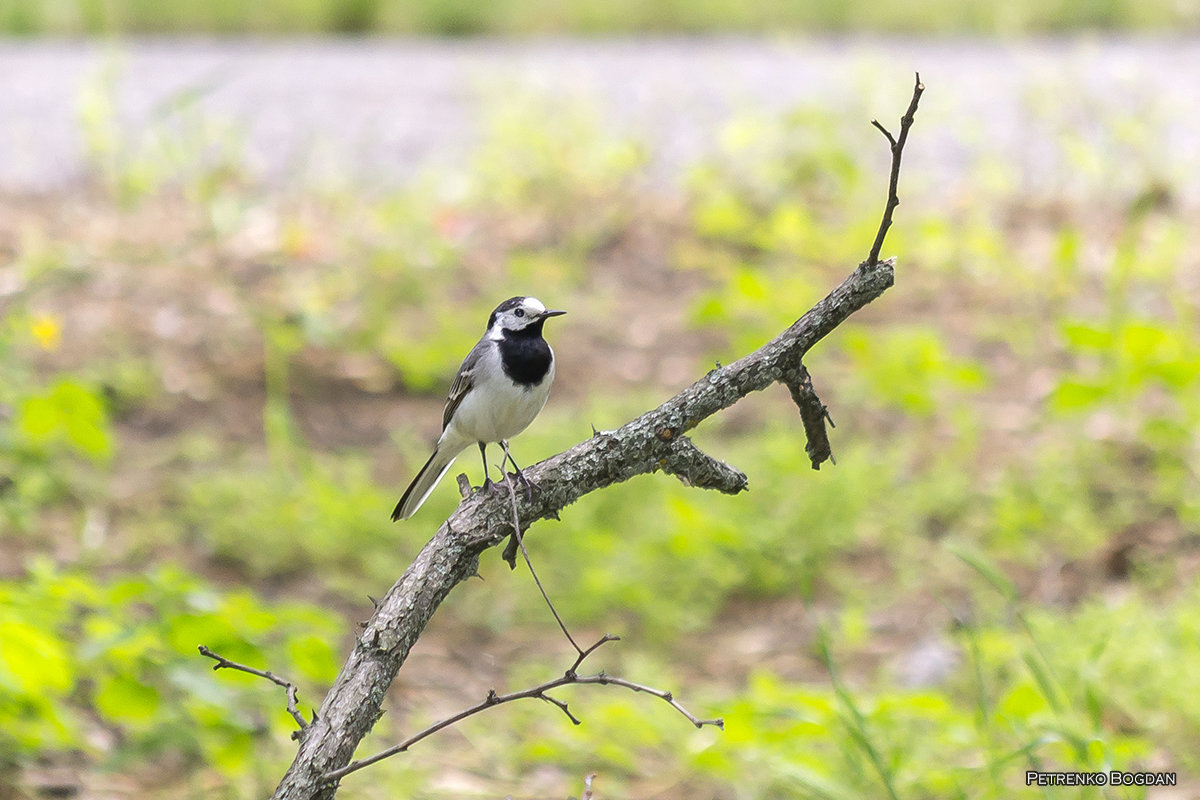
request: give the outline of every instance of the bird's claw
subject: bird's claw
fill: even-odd
[[[526,477],[522,471],[518,470],[515,474],[516,480],[524,486],[526,495],[527,502],[532,502],[535,487],[531,481]]]
[[[526,500],[530,502],[532,501],[536,487],[520,470],[516,472],[507,474],[507,478],[514,479],[514,482],[522,485],[525,490]],[[488,477],[477,491],[482,492],[495,491],[508,484],[508,480],[501,482],[494,482]]]

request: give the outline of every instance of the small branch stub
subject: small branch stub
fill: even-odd
[[[746,490],[748,486],[748,478],[743,472],[705,453],[688,436],[680,436],[672,442],[669,454],[661,462],[663,471],[675,476],[686,486],[713,490],[732,495]]]
[[[836,427],[825,406],[815,392],[808,370],[801,364],[797,370],[784,376],[783,381],[787,386],[794,402],[799,410],[807,439],[806,452],[814,470],[819,470],[820,464],[827,460],[836,465],[836,461],[833,456],[826,426],[826,421],[832,427]]]

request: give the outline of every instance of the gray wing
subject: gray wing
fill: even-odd
[[[458,372],[449,392],[443,416],[443,432],[448,426],[450,421],[461,404],[474,385],[473,374],[489,343],[485,340],[480,340],[469,353],[461,364]]]

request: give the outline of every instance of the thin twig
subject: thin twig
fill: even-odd
[[[529,568],[537,586],[560,628],[579,656],[575,666],[586,657],[587,653],[577,644],[554,606],[542,584],[532,564],[521,534],[515,485],[512,473],[505,473],[503,469],[505,483],[509,485],[513,518],[513,536]]]
[[[547,694],[551,690],[573,684],[591,684],[619,686],[637,692],[644,692],[664,700],[698,728],[709,725],[723,729],[723,719],[699,719],[675,700],[671,692],[657,689],[603,673],[579,677],[575,671],[584,659],[604,644],[620,638],[606,634],[589,648],[579,650],[580,655],[569,670],[559,677],[527,689],[501,695],[491,690],[483,701],[427,728],[399,743],[364,759],[354,761],[342,768],[325,773],[321,779],[326,782],[337,781],[349,774],[407,750],[414,744],[451,725],[495,706],[523,699],[539,699],[557,706],[575,726],[582,723],[569,709],[567,703]]]
[[[287,702],[287,710],[299,726],[299,730],[293,733],[292,739],[297,738],[309,725],[297,708],[298,700],[298,694],[296,685],[280,677],[269,671],[264,671],[235,662],[216,653],[204,645],[199,645],[198,650],[201,655],[214,659],[217,663],[213,665],[213,671],[225,668],[236,670],[267,679],[284,688],[286,692]]]
[[[700,728],[706,725],[711,725],[723,730],[724,726],[723,718],[707,719],[701,719],[693,715],[675,700],[672,692],[660,690],[620,678],[607,675],[602,672],[597,675],[578,677],[572,683],[610,685],[620,686],[636,692],[643,692],[664,700],[690,721],[695,727]]]
[[[913,93],[908,109],[901,119],[900,135],[896,138],[877,120],[872,120],[872,125],[882,132],[889,141],[891,153],[891,169],[887,202],[881,223],[866,263],[871,267],[879,263],[879,255],[887,233],[892,223],[892,218],[895,207],[899,205],[898,186],[901,158],[908,134],[914,120],[920,98],[924,90],[919,74],[916,72]]]

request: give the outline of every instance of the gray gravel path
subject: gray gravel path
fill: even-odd
[[[583,41],[423,41],[417,40],[183,41],[141,40],[114,46],[93,43],[0,41],[0,192],[53,192],[67,189],[86,173],[85,142],[79,116],[81,98],[107,65],[115,65],[118,116],[128,136],[144,131],[182,93],[198,91],[196,107],[204,118],[243,133],[247,166],[257,176],[278,183],[300,178],[389,184],[408,179],[422,168],[456,163],[483,137],[490,110],[531,94],[550,100],[546,108],[584,98],[612,132],[637,137],[653,155],[656,174],[669,178],[717,146],[721,129],[732,118],[810,104],[867,119],[896,117],[907,100],[912,71],[919,69],[929,87],[910,158],[923,166],[905,177],[916,190],[954,193],[981,179],[1019,182],[1033,191],[1123,189],[1158,173],[1182,183],[1194,202],[1200,175],[1200,39],[996,41],[655,39]]]

